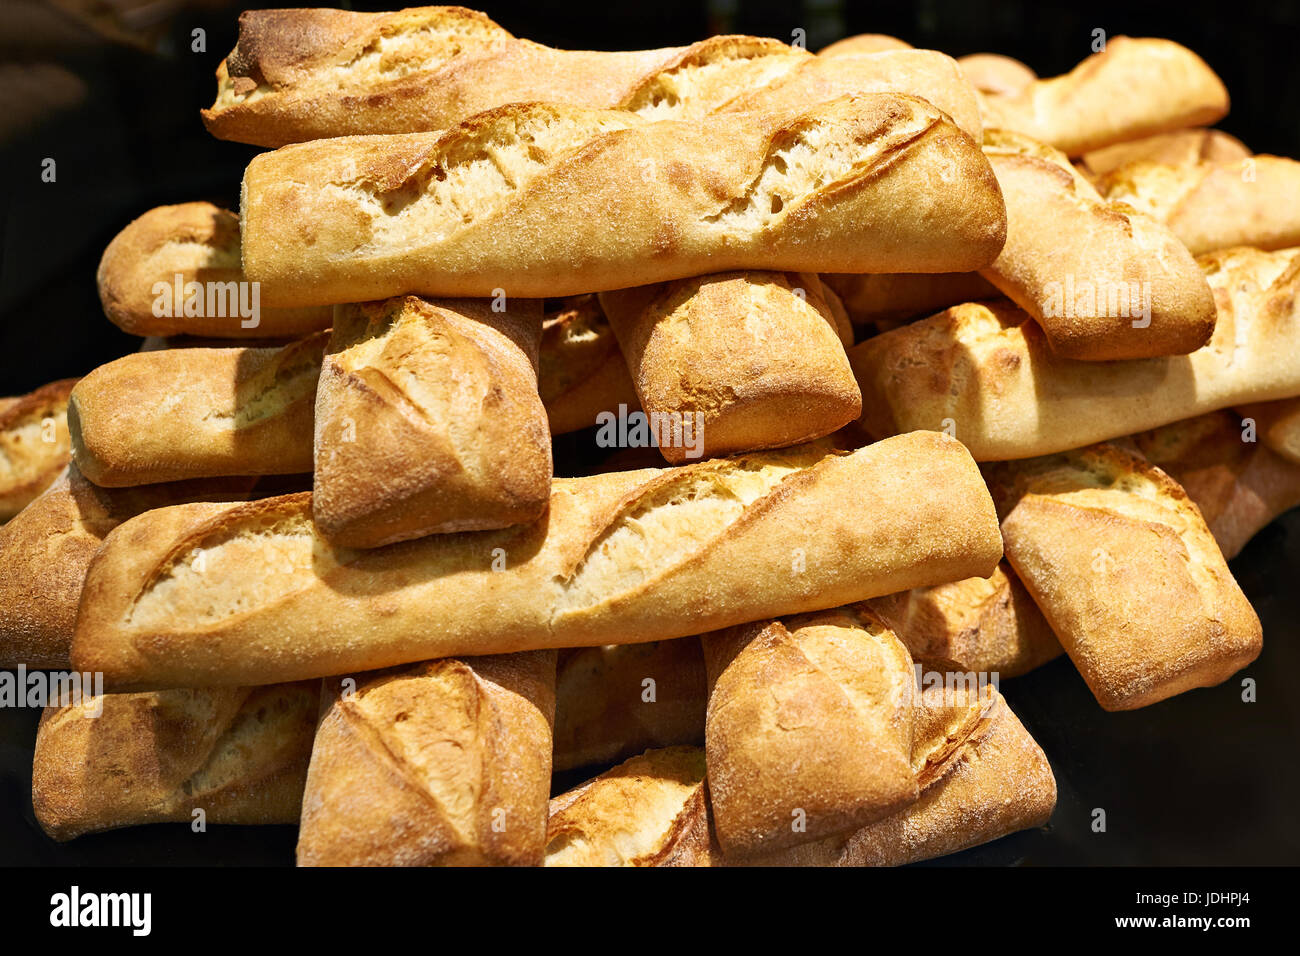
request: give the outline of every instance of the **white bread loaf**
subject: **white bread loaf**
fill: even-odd
[[[112,688],[263,681],[352,672],[448,655],[648,641],[690,635],[759,618],[831,607],[916,586],[991,573],[1002,551],[992,504],[976,467],[960,444],[942,435],[918,432],[849,453],[826,454],[818,445],[705,462],[680,468],[614,473],[554,482],[548,514],[537,522],[504,530],[436,536],[362,552],[331,548],[311,526],[309,495],[293,495],[242,505],[185,505],[148,512],[114,529],[90,567],[71,657],[78,669],[103,671]]]
[[[1022,458],[1062,451],[1144,430],[1209,411],[1255,401],[1268,401],[1300,395],[1300,354],[1290,346],[1300,338],[1300,307],[1295,293],[1300,286],[1300,253],[1235,249],[1199,258],[1217,302],[1216,327],[1210,342],[1190,355],[1103,363],[1070,360],[1054,355],[1038,325],[1008,303],[966,304],[864,341],[849,352],[863,395],[863,430],[875,437],[924,428],[948,429],[981,461]]]
[[[713,115],[686,122],[648,123],[629,113],[533,104],[500,107],[441,133],[345,138],[300,144],[255,157],[244,175],[242,209],[244,266],[247,277],[260,282],[263,303],[280,306],[351,302],[398,295],[547,297],[613,289],[732,269],[815,271],[963,271],[983,267],[995,258],[1005,238],[1005,211],[991,171],[975,144],[933,107],[911,96],[878,94],[843,98],[794,111]]]

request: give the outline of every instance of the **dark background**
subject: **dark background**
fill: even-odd
[[[235,43],[238,4],[210,0],[155,2],[159,20],[89,21],[67,11],[93,7],[96,0],[0,0],[0,216],[0,395],[21,393],[52,379],[78,375],[139,345],[102,317],[95,289],[95,268],[104,246],[125,223],[154,205],[204,198],[236,208],[241,171],[256,149],[208,138],[197,113],[213,99],[215,66]],[[968,864],[1294,864],[1300,861],[1300,775],[1295,762],[1300,700],[1292,691],[1300,667],[1299,510],[1264,531],[1232,566],[1265,625],[1265,652],[1258,662],[1225,684],[1129,714],[1103,714],[1066,659],[1002,686],[1013,708],[1049,755],[1061,797],[1052,825],[941,861]],[[1200,53],[1228,84],[1234,107],[1222,126],[1256,150],[1300,157],[1300,70],[1295,61],[1300,4],[1273,2],[1043,4],[1028,1],[883,3],[680,2],[629,4],[567,0],[561,3],[492,2],[485,11],[514,34],[560,47],[608,49],[681,45],[719,31],[790,37],[795,28],[805,29],[810,50],[854,32],[883,32],[955,55],[987,51],[1015,55],[1046,77],[1064,72],[1090,53],[1091,30],[1174,38]],[[148,827],[88,837],[60,847],[42,836],[30,813],[30,763],[37,713],[0,709],[0,864],[292,863],[294,828],[218,827],[193,835],[186,825]],[[586,453],[581,434],[557,442],[557,468]],[[1248,675],[1258,681],[1259,703],[1241,703],[1240,680]],[[57,182],[41,183],[41,160],[57,160]],[[206,30],[206,53],[190,53],[190,32]],[[1107,811],[1107,833],[1091,832],[1092,809]],[[397,4],[354,2],[354,9],[391,9]]]

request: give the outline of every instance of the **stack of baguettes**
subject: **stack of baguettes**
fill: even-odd
[[[1227,92],[1200,58],[1169,40],[1116,38],[1068,75],[1045,80],[1003,56],[950,57],[871,34],[813,53],[772,40],[721,36],[680,48],[621,53],[564,51],[516,38],[478,12],[432,6],[385,15],[301,9],[245,13],[205,122],[215,136],[271,148],[247,167],[239,215],[202,202],[151,209],[106,249],[97,278],[107,317],[147,341],[141,352],[0,406],[5,447],[0,538],[0,665],[102,672],[107,690],[92,721],[72,705],[47,708],[36,741],[32,796],[38,821],[56,839],[155,820],[300,824],[299,864],[889,865],[936,857],[1048,822],[1057,798],[1051,767],[995,686],[1066,652],[1104,709],[1131,709],[1224,681],[1259,655],[1261,626],[1224,560],[1300,496],[1300,216],[1298,167],[1206,127],[1227,113]],[[577,477],[553,478],[551,436],[642,410],[665,427],[658,465],[627,452]],[[205,310],[202,293],[253,288],[261,295],[255,323]],[[554,783],[585,767],[591,779],[552,798]],[[158,283],[177,289],[176,308],[158,316]]]

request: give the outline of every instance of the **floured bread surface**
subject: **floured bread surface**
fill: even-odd
[[[1190,689],[1216,685],[1256,658],[1263,642],[1259,620],[1235,581],[1199,510],[1178,484],[1139,455],[1109,444],[1059,455],[991,467],[987,474],[1001,518],[1007,557],[1102,706],[1109,711],[1146,706]]]
[[[18,513],[52,483],[66,466],[71,456],[71,439],[67,419],[67,406],[76,378],[51,383],[24,396],[6,399],[0,409],[0,522],[6,521]]]
[[[701,748],[671,747],[636,756],[581,786],[550,801],[545,866],[709,866],[712,858],[705,793],[705,755]]]
[[[542,859],[551,764],[555,652],[540,651],[509,655],[440,660],[356,677],[354,691],[337,678],[326,681],[329,697],[321,719],[307,781],[298,848],[298,865],[539,865]]]
[[[33,769],[33,803],[38,822],[54,839],[67,840],[85,833],[119,827],[169,821],[190,822],[193,809],[202,808],[209,823],[295,823],[298,819],[319,702],[318,681],[245,688],[180,689],[149,693],[109,694],[45,710],[39,727]]]
[[[951,271],[987,265],[1005,239],[1005,210],[986,161],[970,140],[933,107],[914,97],[884,93],[847,97],[799,109],[712,115],[690,122],[647,123],[632,113],[538,104],[499,106],[443,133],[341,138],[301,144],[256,157],[245,173],[242,207],[244,266],[249,278],[260,282],[264,303],[280,307],[352,302],[414,292],[434,296],[563,296],[733,269]],[[907,193],[909,216],[890,213]]]

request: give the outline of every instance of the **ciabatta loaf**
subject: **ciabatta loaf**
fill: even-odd
[[[243,315],[241,307],[254,304],[251,288],[240,289],[246,281],[242,271],[239,216],[205,201],[153,208],[130,223],[108,245],[99,264],[97,279],[100,300],[108,318],[124,331],[139,336],[193,335],[229,339],[298,336],[330,327],[332,310],[327,307],[292,309],[260,308],[260,292],[255,315]]]
[[[916,661],[931,671],[954,667],[966,673],[996,675],[999,679],[1019,676],[1060,655],[1064,650],[1014,571],[1004,560],[991,576],[972,578],[898,593],[871,600],[865,604],[888,624]]]
[[[1109,200],[1125,203],[1167,225],[1190,250],[1196,254],[1243,245],[1272,250],[1300,245],[1300,162],[1282,157],[1263,155],[1227,161],[1207,161],[1188,166],[1140,160],[1110,172],[1098,185]]]
[[[1064,357],[1088,360],[1117,360],[1185,354],[1205,345],[1214,329],[1214,298],[1194,258],[1168,228],[1117,203],[1107,203],[1060,152],[1020,135],[994,130],[985,135],[984,149],[998,178],[1007,208],[1009,233],[1001,254],[980,274],[1039,322],[1053,351]]]
[[[541,865],[543,859],[551,768],[551,734],[554,711],[555,652],[539,651],[519,654],[433,661],[399,669],[323,682],[324,705],[307,776],[297,852],[299,866]]]
[[[557,669],[554,769],[558,771],[622,760],[650,749],[679,745],[703,745],[708,684],[700,641],[695,636],[673,640],[560,650]]]
[[[920,793],[916,802],[897,813],[853,833],[801,846],[753,860],[760,865],[869,866],[897,866],[950,854],[1023,830],[1047,824],[1056,805],[1057,790],[1053,772],[1042,750],[991,684],[977,689],[931,690],[921,695],[916,712],[915,739],[912,762]]]
[[[100,488],[84,478],[73,463],[48,489],[0,529],[0,667],[16,667],[66,669],[80,595],[89,564],[108,532],[125,520],[147,510],[194,500],[238,500],[251,496],[256,479],[236,478],[192,481],[118,489]]]
[[[545,866],[622,866],[651,867],[714,866],[718,855],[711,841],[705,779],[705,755],[703,749],[691,747],[669,747],[634,757],[578,787],[550,801]]]
[[[1126,438],[1123,443],[1132,447],[1179,482],[1200,511],[1226,560],[1237,556],[1254,535],[1281,514],[1300,504],[1300,464],[1281,456],[1262,441],[1248,441],[1243,419],[1227,409],[1170,424]]]
[[[702,636],[710,683],[706,741],[710,801],[717,842],[729,857],[769,852],[857,829],[895,812],[915,800],[919,791],[910,765],[915,677],[907,650],[879,617],[864,608],[834,610],[738,627]]]
[[[71,441],[67,418],[69,397],[78,379],[66,379],[50,383],[23,396],[0,399],[0,523],[10,520],[53,483],[67,465],[71,454]]]
[[[318,681],[267,686],[171,690],[157,693],[111,694],[46,708],[39,723],[33,760],[32,795],[35,818],[49,837],[62,841],[102,830],[161,822],[217,824],[292,824],[298,821],[319,702]]]
[[[911,96],[879,94],[847,97],[795,111],[713,115],[687,122],[647,123],[630,113],[534,104],[503,106],[444,132],[345,138],[301,144],[257,156],[245,171],[242,206],[244,267],[268,305],[289,306],[360,301],[402,294],[544,297],[613,289],[732,269],[961,272],[993,261],[1005,238],[1005,209],[988,163],[973,142],[934,108]]]
[[[554,481],[548,513],[535,523],[496,531],[442,535],[361,552],[332,548],[311,525],[309,495],[287,496],[244,505],[186,505],[149,512],[114,529],[91,567],[78,618],[72,661],[81,669],[102,671],[112,687],[283,680],[364,670],[451,655],[659,640],[699,633],[752,619],[831,607],[912,587],[991,573],[1002,552],[996,517],[978,470],[961,444],[940,434],[918,432],[847,453],[826,454],[818,445],[709,461],[674,469],[633,471]]]
[[[925,320],[871,338],[849,351],[863,394],[863,428],[875,437],[924,428],[946,429],[966,445],[978,461],[1013,459],[1057,452],[1124,435],[1221,408],[1300,395],[1300,355],[1290,345],[1300,339],[1300,315],[1295,294],[1300,287],[1300,253],[1236,249],[1199,259],[1217,301],[1216,327],[1209,344],[1189,355],[1105,363],[1083,362],[1055,356],[1036,322],[1008,304],[964,304]]]
[[[1190,128],[1141,138],[1086,153],[1080,161],[1085,172],[1095,180],[1119,168],[1138,161],[1146,161],[1183,167],[1196,165],[1202,162],[1228,163],[1250,157],[1252,152],[1239,139],[1218,129]]]
[[[1198,687],[1217,685],[1255,659],[1261,650],[1260,621],[1232,575],[1199,510],[1175,481],[1141,456],[1112,445],[1099,445],[1059,455],[992,466],[985,470],[1001,516],[1007,557],[1104,710],[1127,710],[1146,706]]]
[[[1104,51],[1089,56],[1068,74],[1029,83],[1011,94],[984,94],[981,107],[985,126],[1016,131],[1075,156],[1117,143],[1191,126],[1208,125],[1228,112],[1228,94],[1219,78],[1195,53],[1168,39],[1118,37],[1107,39]]]
[[[311,437],[317,383],[329,333],[321,332],[282,348],[212,348],[172,349],[132,354],[97,368],[72,390],[68,413],[74,459],[82,473],[97,485],[119,487],[206,477],[305,473],[312,470]]]
[[[539,352],[539,391],[545,407],[551,433],[557,435],[595,425],[601,412],[616,412],[621,404],[634,411],[639,408],[639,401],[617,339],[595,294],[558,299],[546,310]]]
[[[983,53],[960,57],[957,61],[964,75],[974,88],[981,93],[1002,96],[1017,94],[1038,80],[1037,74],[1023,62],[1003,55]]]
[[[410,296],[338,308],[315,399],[313,518],[321,533],[338,546],[368,548],[431,534],[497,528],[536,520],[547,505],[552,474],[550,435],[538,387],[536,367],[542,320],[541,301],[509,299],[498,310],[486,300],[430,300]]]
[[[861,415],[861,395],[844,352],[852,342],[852,329],[836,297],[812,274],[750,272],[718,274],[601,294],[600,302],[618,339],[642,407],[653,422],[662,421],[659,449],[671,463],[796,444],[825,436]]]

